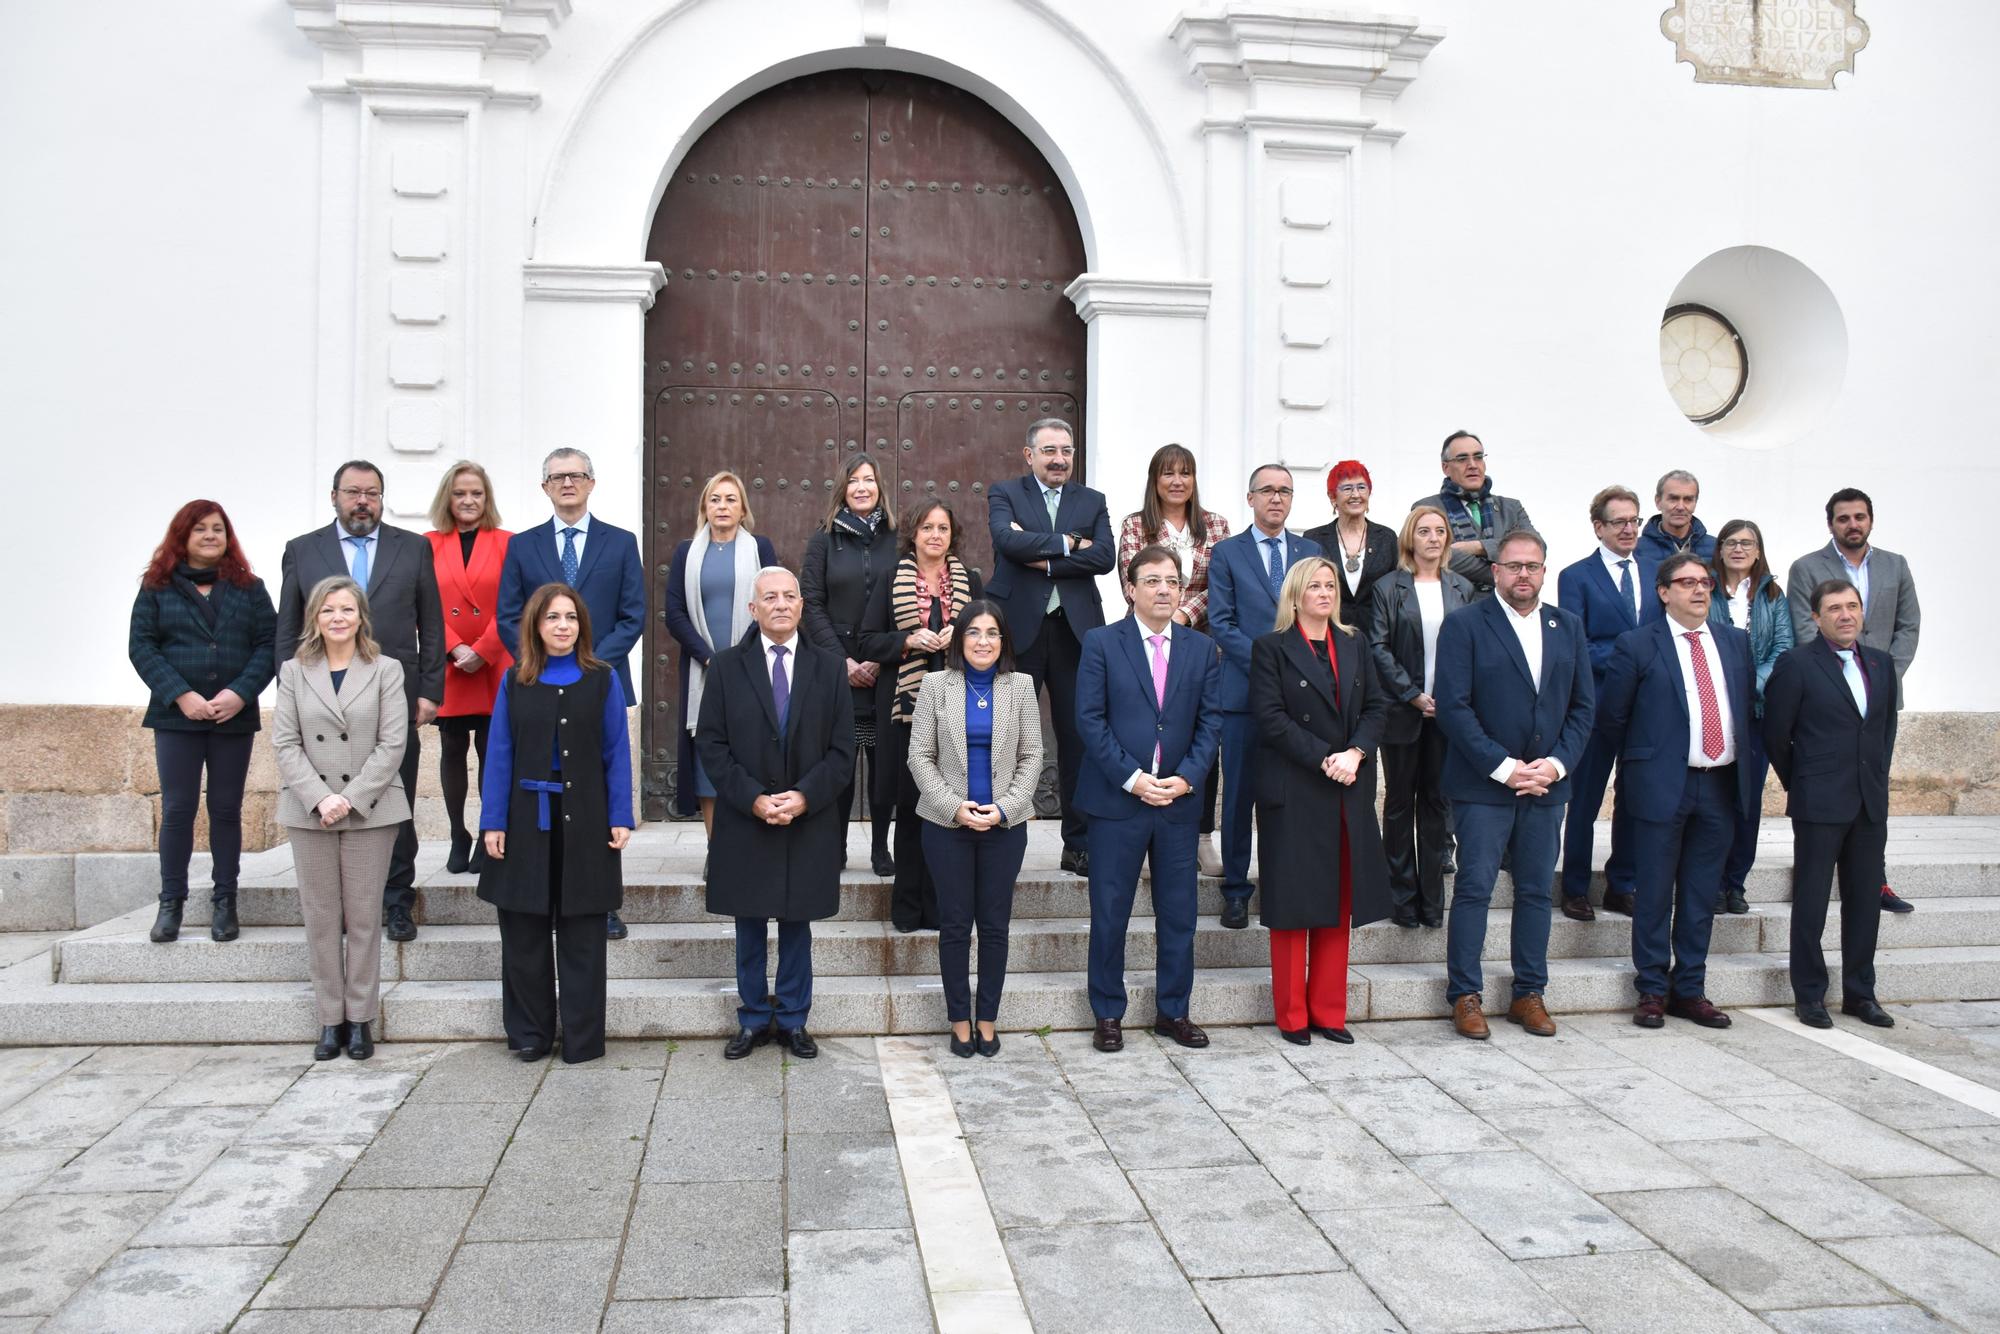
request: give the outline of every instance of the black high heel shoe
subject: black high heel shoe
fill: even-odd
[[[455,874],[464,873],[469,870],[469,860],[473,845],[473,839],[470,834],[462,831],[453,831],[450,837],[450,849],[445,867],[448,872]]]
[[[1279,1035],[1287,1042],[1296,1045],[1310,1045],[1311,1039],[1311,1031],[1308,1027],[1297,1030],[1287,1030],[1278,1028]]]
[[[981,1057],[992,1057],[998,1054],[1001,1046],[1000,1036],[996,1030],[991,1037],[979,1036],[975,1028],[974,1034],[976,1041],[976,1050]]]
[[[338,1055],[347,1042],[347,1024],[323,1025],[319,1039],[313,1050],[313,1058],[317,1061],[324,1061],[332,1059]]]
[[[374,1047],[370,1032],[370,1025],[366,1020],[351,1024],[351,1034],[347,1047],[347,1054],[352,1060],[363,1061],[368,1059],[373,1055]]]
[[[1339,1044],[1352,1044],[1354,1040],[1351,1034],[1344,1027],[1338,1027],[1315,1025],[1312,1029],[1313,1033]]]
[[[213,898],[210,934],[213,941],[221,943],[231,942],[238,938],[240,930],[236,909],[236,896],[232,893],[217,895]]]
[[[184,906],[184,899],[163,897],[159,900],[158,913],[155,922],[149,933],[151,943],[167,943],[177,940],[181,928]]]
[[[970,1058],[976,1053],[977,1047],[973,1037],[969,1036],[961,1040],[954,1032],[950,1036],[950,1049],[953,1055],[962,1058]]]

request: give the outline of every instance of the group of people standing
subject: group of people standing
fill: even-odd
[[[1707,537],[1692,475],[1669,472],[1645,526],[1633,491],[1609,486],[1590,502],[1597,549],[1560,573],[1558,605],[1542,601],[1547,546],[1518,502],[1493,492],[1482,442],[1462,431],[1444,441],[1442,485],[1390,527],[1371,520],[1372,480],[1358,461],[1329,471],[1330,522],[1292,533],[1293,473],[1274,463],[1251,472],[1245,532],[1200,503],[1193,453],[1170,444],[1153,455],[1140,508],[1113,530],[1104,494],[1077,482],[1072,428],[1052,418],[1028,429],[1024,474],[988,489],[991,575],[965,565],[953,506],[928,496],[898,518],[869,456],[848,459],[795,574],[756,528],[746,486],[726,470],[703,484],[694,534],[673,551],[661,617],[680,654],[678,811],[708,826],[707,906],[735,923],[739,1023],[727,1059],[772,1042],[810,1058],[811,922],[838,912],[850,810],[865,792],[873,873],[892,880],[891,923],[900,933],[935,929],[953,1053],[994,1055],[1013,896],[1044,762],[1040,695],[1051,705],[1065,870],[1087,877],[1091,908],[1089,993],[1100,1051],[1123,1047],[1126,933],[1147,868],[1157,947],[1155,1032],[1188,1047],[1208,1042],[1190,1015],[1198,875],[1220,877],[1223,928],[1247,928],[1252,900],[1270,933],[1274,1019],[1289,1042],[1345,1041],[1349,930],[1385,918],[1406,929],[1445,927],[1444,876],[1453,874],[1446,987],[1460,1034],[1484,1037],[1482,954],[1488,906],[1503,865],[1514,883],[1511,1021],[1548,1035],[1546,941],[1554,906],[1590,917],[1596,809],[1619,771],[1604,908],[1632,915],[1638,1024],[1729,1022],[1702,993],[1711,915],[1742,910],[1767,765],[1789,789],[1797,850],[1792,973],[1802,1018],[1829,1023],[1819,937],[1836,868],[1843,892],[1843,1009],[1881,1024],[1870,963],[1879,911],[1907,909],[1882,874],[1888,776],[1901,674],[1914,656],[1919,613],[1906,562],[1872,546],[1872,503],[1851,489],[1827,503],[1831,543],[1773,579],[1756,524],[1739,519]],[[602,1053],[607,940],[624,936],[618,855],[632,832],[629,653],[645,626],[645,583],[634,536],[589,515],[590,459],[565,448],[542,464],[553,519],[520,535],[502,530],[485,471],[462,461],[439,484],[427,549],[381,520],[382,473],[360,460],[335,473],[335,523],[290,542],[276,610],[213,501],[183,506],[145,573],[132,621],[132,661],[149,687],[163,791],[159,941],[178,934],[200,777],[207,770],[216,941],[235,937],[241,794],[263,686],[278,677],[275,737],[323,1033],[316,1056],[370,1051],[380,939],[411,940],[418,727],[439,725],[453,870],[474,870],[502,925],[505,1030],[523,1060]],[[1116,569],[1130,612],[1107,625],[1096,579]],[[465,827],[469,753],[480,758],[480,837]]]

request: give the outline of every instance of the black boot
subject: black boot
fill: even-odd
[[[448,872],[454,874],[465,873],[470,869],[469,860],[473,843],[471,835],[462,830],[454,830],[450,837],[450,849],[445,867]]]
[[[155,943],[173,942],[177,939],[181,925],[184,905],[184,899],[163,897],[159,901],[158,915],[150,933],[150,940]]]
[[[347,1038],[347,1024],[342,1024],[323,1026],[319,1039],[313,1050],[313,1056],[316,1061],[324,1061],[332,1059],[339,1054]]]
[[[232,894],[217,894],[212,900],[212,913],[210,929],[211,940],[218,942],[236,941],[240,933],[236,909],[236,896]]]
[[[481,873],[488,867],[488,860],[485,850],[483,833],[474,833],[472,837],[472,845],[466,868],[468,872],[476,875]]]
[[[357,1061],[367,1060],[373,1055],[374,1046],[370,1032],[370,1024],[366,1021],[358,1021],[350,1025],[350,1036],[346,1050],[349,1057]]]

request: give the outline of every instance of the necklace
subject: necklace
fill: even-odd
[[[968,680],[967,687],[974,694],[977,706],[981,710],[989,709],[990,694],[982,692]]]
[[[1358,550],[1348,551],[1344,534],[1336,526],[1336,534],[1345,557],[1345,568],[1350,574],[1361,569],[1362,557],[1366,552],[1367,534],[1364,528]]]

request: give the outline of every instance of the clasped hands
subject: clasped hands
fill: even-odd
[[[1327,756],[1321,762],[1321,770],[1326,777],[1343,785],[1351,785],[1356,781],[1360,764],[1365,760],[1365,753],[1357,748],[1350,749]]]
[[[245,707],[245,701],[232,689],[224,689],[211,698],[204,697],[196,691],[189,690],[176,697],[175,706],[191,721],[227,722]]]
[[[1561,779],[1553,760],[1545,757],[1534,761],[1516,761],[1515,767],[1505,784],[1519,797],[1539,797],[1547,794],[1554,784]]]
[[[1086,549],[1093,545],[1090,538],[1071,538],[1066,537],[1065,541],[1069,552]],[[1034,568],[1048,572],[1050,565],[1048,558],[1027,563],[1028,568]],[[1010,522],[1009,527],[1015,531],[1024,531],[1021,524],[1017,522]]]
[[[753,802],[752,815],[770,825],[777,826],[787,825],[806,814],[807,803],[802,794],[795,789],[779,793],[759,795]]]
[[[906,649],[917,652],[932,653],[944,651],[951,641],[954,627],[947,625],[940,630],[934,631],[927,628],[920,628],[910,631],[906,641]],[[872,684],[872,679],[866,684]]]
[[[1004,823],[1004,817],[999,807],[992,803],[979,804],[968,800],[960,804],[954,816],[955,823],[970,830],[983,832]]]
[[[1163,808],[1192,790],[1186,779],[1178,775],[1163,778],[1141,773],[1131,789],[1133,795],[1149,805]]]
[[[846,667],[848,682],[851,687],[865,688],[874,686],[878,678],[880,665],[873,662],[863,662],[850,658],[846,658]]]

